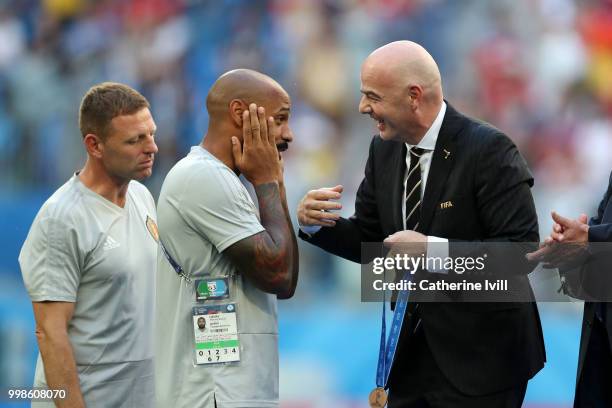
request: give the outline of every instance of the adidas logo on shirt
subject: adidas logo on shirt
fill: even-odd
[[[120,246],[120,244],[110,236],[107,236],[107,238],[104,244],[103,249],[105,251],[107,251],[116,248]]]

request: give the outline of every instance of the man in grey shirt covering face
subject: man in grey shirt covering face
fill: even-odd
[[[280,151],[285,150],[293,138],[289,125],[290,97],[276,81],[255,71],[240,69],[223,74],[211,88],[206,103],[209,116],[209,127],[203,142],[172,168],[164,181],[158,204],[160,239],[174,262],[169,262],[161,250],[158,256],[155,352],[157,408],[278,408],[278,339],[276,299],[292,297],[298,277],[298,254],[295,236],[287,208]],[[254,187],[259,208],[259,217],[254,203],[238,177],[241,173]],[[212,297],[224,306],[210,306]]]
[[[103,83],[91,88],[83,98],[80,109],[79,123],[88,157],[85,166],[47,200],[38,213],[20,253],[19,260],[25,285],[33,303],[40,354],[37,362],[34,386],[56,390],[65,390],[65,398],[33,402],[32,407],[103,407],[148,408],[154,405],[153,355],[152,342],[154,284],[158,236],[154,200],[146,188],[136,181],[150,176],[157,147],[154,141],[155,125],[146,99],[135,90],[117,83]]]

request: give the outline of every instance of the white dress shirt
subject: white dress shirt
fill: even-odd
[[[420,148],[424,150],[420,158],[421,182],[421,205],[425,191],[433,154],[446,110],[446,103],[443,102],[439,112],[431,126],[418,144],[414,145],[406,144],[408,151],[414,147]],[[438,257],[443,259],[448,256],[448,239],[434,236],[427,236],[427,257]],[[403,188],[404,192],[402,202],[402,210],[403,226],[406,230],[406,186],[408,175],[408,171],[410,168],[411,155],[406,153],[406,170],[403,181]],[[448,273],[443,269],[438,270],[436,269],[429,272]]]

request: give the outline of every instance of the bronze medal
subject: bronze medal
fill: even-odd
[[[369,406],[372,408],[384,408],[387,403],[387,395],[383,387],[377,387],[369,393]]]

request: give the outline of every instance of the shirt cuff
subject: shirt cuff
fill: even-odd
[[[313,225],[315,226],[301,226],[299,227],[302,232],[306,234],[309,238],[313,235],[317,233],[322,227],[317,225]]]
[[[449,250],[448,239],[434,236],[427,236],[427,258],[438,258],[443,260],[447,258],[449,254]],[[433,268],[429,268],[428,271],[433,273],[437,273],[448,274],[448,269],[444,268],[445,261],[438,264],[443,267],[439,268],[435,267],[438,263],[433,261]]]

